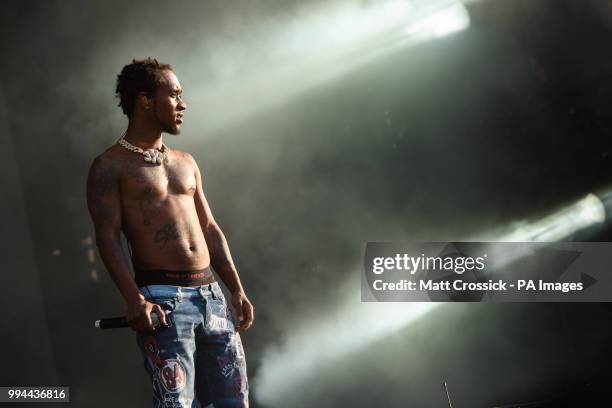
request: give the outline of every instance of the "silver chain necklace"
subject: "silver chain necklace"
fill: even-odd
[[[145,150],[139,147],[133,145],[126,140],[125,139],[125,132],[117,142],[121,146],[130,151],[140,154],[144,155],[144,161],[147,162],[158,165],[160,165],[164,162],[168,163],[168,153],[169,149],[163,142],[160,150],[153,148]]]

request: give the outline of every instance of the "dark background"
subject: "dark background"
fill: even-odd
[[[607,1],[551,0],[499,0],[470,4],[471,28],[444,39],[397,50],[353,71],[274,106],[206,130],[208,107],[191,103],[186,121],[192,123],[179,138],[164,137],[169,145],[191,151],[205,175],[205,191],[214,212],[228,238],[247,291],[257,309],[257,322],[244,338],[251,379],[257,377],[266,350],[307,319],[322,315],[339,303],[338,286],[356,276],[364,241],[461,240],[524,220],[534,220],[611,184],[612,60],[612,8]],[[124,313],[123,301],[97,257],[90,263],[93,230],[85,204],[85,178],[92,159],[118,138],[126,123],[113,97],[115,76],[130,59],[152,55],[173,65],[186,93],[216,81],[215,62],[194,45],[200,31],[230,47],[253,41],[248,28],[265,29],[266,14],[280,20],[284,9],[291,14],[298,3],[263,1],[249,2],[64,2],[3,2],[1,22],[0,121],[2,128],[2,283],[0,339],[3,364],[0,385],[70,385],[73,407],[148,406],[149,388],[132,332],[125,330],[99,332],[91,326],[96,318]],[[606,406],[602,391],[609,382],[612,307],[606,304],[466,304],[437,309],[417,322],[308,378],[282,406],[337,406],[442,407],[446,403],[441,383],[447,380],[455,407],[487,407],[527,401],[564,401],[572,406]],[[251,23],[232,35],[222,24],[236,14]],[[582,239],[609,241],[611,230],[603,228]],[[191,66],[196,50],[209,71]],[[246,94],[239,104],[258,105],[257,98]],[[253,388],[252,406],[262,407]]]

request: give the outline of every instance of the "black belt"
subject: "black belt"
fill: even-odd
[[[199,270],[182,270],[178,271],[161,269],[145,270],[135,270],[135,281],[138,287],[153,285],[187,286],[191,287],[205,285],[215,282],[215,279],[210,267]]]

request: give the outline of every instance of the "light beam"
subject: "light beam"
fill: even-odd
[[[281,344],[269,347],[264,353],[260,370],[254,381],[255,395],[260,403],[273,407],[282,407],[287,397],[301,387],[306,387],[309,380],[335,363],[362,350],[372,343],[402,329],[444,303],[361,303],[359,297],[359,284],[353,280],[350,291],[351,295],[343,305],[333,312],[328,311],[322,319],[302,324],[286,336]],[[582,199],[532,223],[523,223],[508,233],[498,235],[490,241],[505,242],[550,242],[562,240],[583,229],[605,224],[607,213],[612,214],[612,193],[608,192],[599,195],[589,194]],[[524,252],[509,254],[505,257],[495,256],[502,261],[496,267],[533,254],[529,250]]]

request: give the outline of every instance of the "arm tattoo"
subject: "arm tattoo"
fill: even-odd
[[[218,226],[212,226],[207,229],[208,243],[211,256],[211,262],[215,270],[219,272],[228,267],[234,270],[234,266],[226,239],[222,232]]]
[[[112,209],[105,203],[109,194],[115,186],[116,182],[114,172],[111,166],[101,164],[97,164],[92,170],[87,187],[87,199],[90,204],[93,214],[98,220],[105,222],[112,222],[113,213]]]

